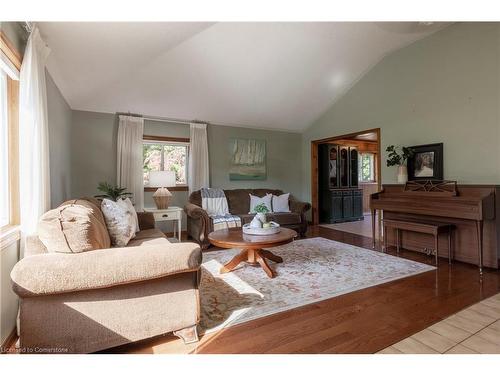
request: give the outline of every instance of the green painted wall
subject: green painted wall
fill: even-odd
[[[0,22],[0,28],[2,32],[6,35],[9,40],[16,49],[23,56],[25,48],[27,42],[28,36],[27,32],[22,27],[20,22]]]
[[[444,142],[444,177],[461,183],[490,184],[500,183],[499,81],[500,77],[499,51],[500,27],[497,23],[458,23],[419,41],[388,56],[357,82],[353,87],[311,126],[302,135],[302,160],[303,180],[302,189],[303,199],[310,201],[310,144],[312,140],[375,128],[381,128],[382,149],[391,144],[415,145],[439,142]],[[385,167],[385,152],[382,162],[382,183],[396,183],[396,169]]]
[[[71,188],[71,159],[72,155],[71,140],[72,111],[48,72],[46,71],[47,108],[48,114],[49,142],[50,171],[51,189],[51,206],[56,207],[61,203],[70,198]]]
[[[73,111],[71,133],[71,147],[72,151],[71,162],[71,193],[72,197],[92,196],[98,193],[96,189],[99,182],[103,181],[107,181],[112,184],[116,183],[116,142],[118,121],[116,116],[113,114],[78,111]]]
[[[300,160],[301,134],[235,127],[217,126],[211,125],[208,131],[208,139],[210,159],[210,177],[212,186],[230,189],[258,187],[282,189],[299,197],[301,186]],[[229,168],[230,164],[229,149],[229,138],[266,139],[266,149],[267,179],[262,181],[229,181]]]

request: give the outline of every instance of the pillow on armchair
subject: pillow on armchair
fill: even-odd
[[[135,226],[134,231],[135,233],[139,231],[140,229],[137,212],[136,211],[129,197],[124,199],[119,199],[117,202],[120,206],[131,213],[134,220]]]
[[[121,204],[108,199],[104,199],[101,204],[101,208],[105,219],[107,228],[110,236],[112,245],[118,247],[125,247],[131,239],[135,237],[135,232],[136,224],[132,212],[131,212]]]
[[[38,226],[38,236],[40,240],[47,249],[48,252],[75,253],[108,248],[110,247],[110,239],[103,216],[99,208],[92,203],[86,200],[79,199],[65,202],[55,209],[48,211],[40,218]]]

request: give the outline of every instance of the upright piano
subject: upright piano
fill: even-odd
[[[448,223],[453,225],[455,229],[453,235],[453,258],[457,260],[478,265],[481,273],[483,264],[489,267],[498,268],[499,253],[497,247],[497,218],[495,206],[495,199],[498,187],[490,185],[483,185],[479,186],[465,185],[458,186],[455,181],[412,181],[403,185],[384,185],[383,190],[370,196],[370,204],[372,219],[373,244],[375,247],[375,225],[377,218],[377,211],[382,212],[382,218],[420,222],[428,221]],[[419,251],[429,248],[433,248],[432,240],[422,233],[404,232],[402,239],[403,248]],[[448,252],[448,242],[444,238],[439,240],[439,248],[443,256]],[[395,244],[395,234],[388,231],[388,244]]]

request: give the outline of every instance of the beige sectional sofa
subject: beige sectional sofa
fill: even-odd
[[[14,268],[11,274],[13,289],[20,299],[20,347],[23,352],[76,353],[89,353],[172,332],[188,342],[197,340],[196,326],[200,315],[198,287],[201,262],[201,249],[196,243],[170,243],[161,231],[154,228],[154,221],[151,214],[139,213],[140,232],[125,248],[109,248],[76,253],[55,253],[47,249],[37,236],[29,237],[26,243],[25,256]]]

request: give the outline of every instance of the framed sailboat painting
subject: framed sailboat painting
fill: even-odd
[[[265,180],[267,176],[266,163],[266,140],[250,139],[230,139],[230,164],[229,179],[233,181],[238,180]]]

